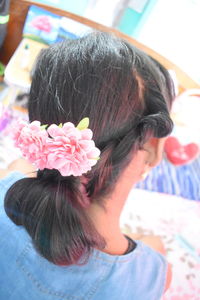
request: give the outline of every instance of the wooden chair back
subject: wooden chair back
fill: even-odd
[[[98,30],[106,32],[112,32],[118,36],[126,40],[130,43],[141,49],[149,55],[156,59],[168,69],[174,70],[176,74],[178,81],[180,85],[180,91],[191,88],[200,88],[200,85],[191,78],[178,67],[167,59],[148,47],[137,41],[131,37],[113,28],[110,28],[83,17],[64,10],[43,4],[28,0],[11,0],[10,5],[10,19],[8,24],[7,33],[5,40],[0,52],[0,59],[5,65],[9,60],[14,52],[22,38],[22,33],[25,20],[30,5],[36,5],[58,15],[70,18],[70,19],[74,20]]]

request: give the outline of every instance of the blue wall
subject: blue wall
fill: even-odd
[[[46,4],[52,6],[66,10],[79,15],[83,15],[87,6],[88,2],[88,0],[35,0],[35,2]]]
[[[118,29],[124,33],[126,33],[126,34],[136,38],[138,35],[140,30],[151,12],[151,11],[158,0],[148,0],[142,12],[140,13],[137,11],[129,7],[125,10],[123,15],[118,26]]]

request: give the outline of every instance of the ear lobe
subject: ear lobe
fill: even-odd
[[[147,151],[147,159],[149,167],[153,168],[154,167],[159,164],[162,159],[163,152],[165,140],[165,138],[155,138],[153,137],[149,139],[148,142],[145,143],[143,148]]]

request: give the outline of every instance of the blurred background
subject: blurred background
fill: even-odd
[[[200,82],[200,60],[199,56],[200,50],[200,40],[199,36],[200,20],[200,0],[109,0],[76,0],[72,1],[54,0],[36,0],[36,2],[44,3],[58,7],[86,17],[102,24],[116,28],[155,50],[172,61],[179,66],[198,82]]]

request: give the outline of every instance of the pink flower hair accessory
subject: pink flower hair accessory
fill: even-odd
[[[89,124],[89,118],[85,118],[75,127],[73,123],[68,122],[63,124],[57,125],[53,124],[48,127],[48,125],[43,125],[38,121],[34,121],[29,124],[21,120],[14,129],[13,136],[15,142],[15,146],[20,149],[24,157],[28,159],[28,161],[34,164],[38,169],[42,170],[46,168],[49,169],[57,169],[62,176],[80,176],[88,172],[97,162],[101,151],[96,147],[94,141],[92,140],[93,132],[88,128]]]

